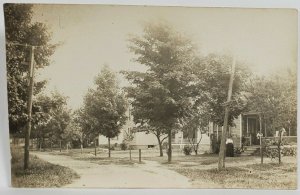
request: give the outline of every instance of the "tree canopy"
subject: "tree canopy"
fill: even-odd
[[[289,71],[285,73],[283,72],[279,75],[275,75],[268,77],[256,77],[252,79],[252,81],[248,87],[249,96],[248,97],[248,103],[249,101],[248,109],[255,111],[260,112],[267,125],[267,132],[269,135],[274,135],[275,131],[285,127],[286,131],[290,130],[292,135],[296,135],[297,129],[297,80],[296,71]]]
[[[42,23],[37,22],[33,23],[32,20],[32,5],[26,4],[4,4],[5,26],[6,50],[7,77],[8,97],[9,125],[10,133],[22,132],[22,128],[26,125],[27,117],[26,107],[28,83],[28,72],[29,68],[28,61],[30,48],[25,46],[26,45],[43,46],[35,49],[34,60],[36,64],[36,69],[39,69],[49,65],[50,63],[49,57],[53,54],[56,46],[50,44],[51,36],[47,27]],[[41,92],[47,81],[36,81],[34,85],[34,96]],[[17,44],[24,44],[22,45],[14,45]]]
[[[90,88],[84,99],[83,113],[87,118],[88,124],[86,122],[84,124],[88,125],[90,129],[90,132],[96,136],[100,134],[108,138],[112,138],[117,136],[120,132],[120,130],[125,123],[127,118],[125,113],[127,109],[127,103],[124,95],[119,87],[116,79],[116,75],[106,66],[101,70],[101,72],[95,79],[95,88]]]
[[[172,133],[177,129],[181,119],[186,113],[186,109],[191,103],[193,84],[192,71],[192,64],[195,60],[195,48],[191,41],[181,34],[175,31],[172,27],[165,23],[160,22],[158,23],[147,23],[144,28],[144,34],[140,37],[135,35],[129,40],[130,44],[129,48],[136,56],[135,61],[147,67],[146,72],[136,72],[138,71],[123,72],[128,80],[132,83],[132,86],[127,88],[128,96],[133,99],[132,105],[133,109],[132,113],[134,117],[134,122],[140,126],[149,126],[156,131],[163,133],[168,133],[170,138]]]

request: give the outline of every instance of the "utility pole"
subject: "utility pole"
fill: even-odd
[[[221,169],[225,168],[225,155],[226,145],[225,145],[227,134],[228,125],[229,111],[229,105],[231,100],[233,83],[235,70],[236,60],[234,56],[233,59],[231,70],[230,78],[229,83],[229,87],[228,92],[227,101],[225,104],[225,112],[223,128],[222,133],[220,149],[219,153],[218,166],[218,170],[223,170]]]
[[[33,46],[32,45],[30,50],[29,75],[29,82],[28,95],[27,110],[28,114],[27,127],[25,134],[25,138],[24,157],[24,170],[28,169],[29,165],[29,146],[31,129],[32,113],[32,99],[33,95],[34,77],[34,51],[35,47]]]

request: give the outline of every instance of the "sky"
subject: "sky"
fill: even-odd
[[[117,72],[124,70],[144,70],[143,66],[133,62],[134,55],[128,51],[128,39],[130,34],[142,35],[144,22],[164,20],[168,22],[178,31],[189,37],[198,47],[199,53],[206,55],[210,53],[230,53],[235,55],[237,59],[249,65],[253,72],[262,75],[268,75],[285,70],[288,67],[296,71],[297,63],[297,11],[290,9],[279,9],[205,8],[169,7],[129,6],[77,5],[34,5],[33,21],[43,22],[48,26],[53,38],[52,43],[63,43],[57,49],[52,57],[50,66],[38,72],[39,79],[48,79],[47,91],[56,90],[69,97],[68,102],[70,107],[75,109],[80,107],[88,88],[93,86],[94,77],[99,73],[104,64],[108,65],[113,70]],[[126,81],[119,75],[121,85],[127,85]]]

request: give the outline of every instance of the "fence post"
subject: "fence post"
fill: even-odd
[[[278,151],[279,155],[278,153],[279,157],[278,160],[279,158],[279,164],[281,164],[281,147],[280,149],[281,145],[281,132],[282,132],[280,129],[279,134],[279,138],[278,147]]]
[[[139,149],[139,163],[141,163],[141,149]]]
[[[262,144],[263,144],[262,140],[262,136],[260,136],[260,148],[261,160],[261,164],[263,164],[263,148]]]
[[[61,140],[60,141],[60,153],[62,151],[62,147]]]
[[[97,150],[96,145],[96,141],[94,141],[94,152],[96,157],[97,153],[97,151],[96,148]]]

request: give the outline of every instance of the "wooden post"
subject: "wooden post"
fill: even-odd
[[[34,78],[34,46],[31,46],[30,55],[30,59],[29,76],[30,76],[29,81],[28,96],[27,109],[28,115],[27,124],[27,128],[25,134],[25,139],[24,156],[24,170],[28,169],[29,165],[29,146],[31,129],[32,115],[32,106],[33,96]]]
[[[279,157],[278,155],[279,164],[281,164],[281,138],[282,130],[279,131],[279,137],[278,148],[278,152],[279,154],[278,153]]]
[[[260,138],[259,136],[260,140],[260,152],[261,160],[261,164],[263,164],[263,155],[262,140],[262,135],[261,137],[262,133],[262,127],[261,114],[259,114],[259,118],[260,128]]]
[[[247,121],[246,119],[247,124],[246,129],[247,127],[246,131],[247,129],[247,137],[249,134],[249,123],[248,116],[246,116]]]
[[[130,162],[132,160],[131,153],[131,147],[129,146],[130,147],[129,150]]]
[[[227,133],[228,127],[229,109],[229,104],[231,100],[233,84],[235,69],[235,67],[236,61],[234,56],[233,60],[232,65],[230,78],[229,83],[228,93],[227,100],[225,107],[224,126],[223,124],[224,129],[222,132],[221,142],[219,155],[218,164],[218,170],[224,169],[225,167],[225,149],[226,149],[225,145]]]
[[[81,155],[83,152],[83,134],[81,134]]]
[[[60,153],[62,151],[62,147],[61,140],[60,141]]]
[[[139,149],[139,163],[141,163],[141,149]]]
[[[96,140],[94,140],[94,155],[97,156],[97,151],[96,148],[97,150],[96,145]]]
[[[170,163],[172,159],[172,142],[171,144],[172,140],[172,136],[171,127],[168,131],[168,162]]]
[[[108,156],[110,159],[111,155],[111,149],[110,142],[110,138],[108,138]]]
[[[219,126],[217,125],[216,124],[217,130],[217,143],[219,140],[219,135],[218,134],[219,130]]]

